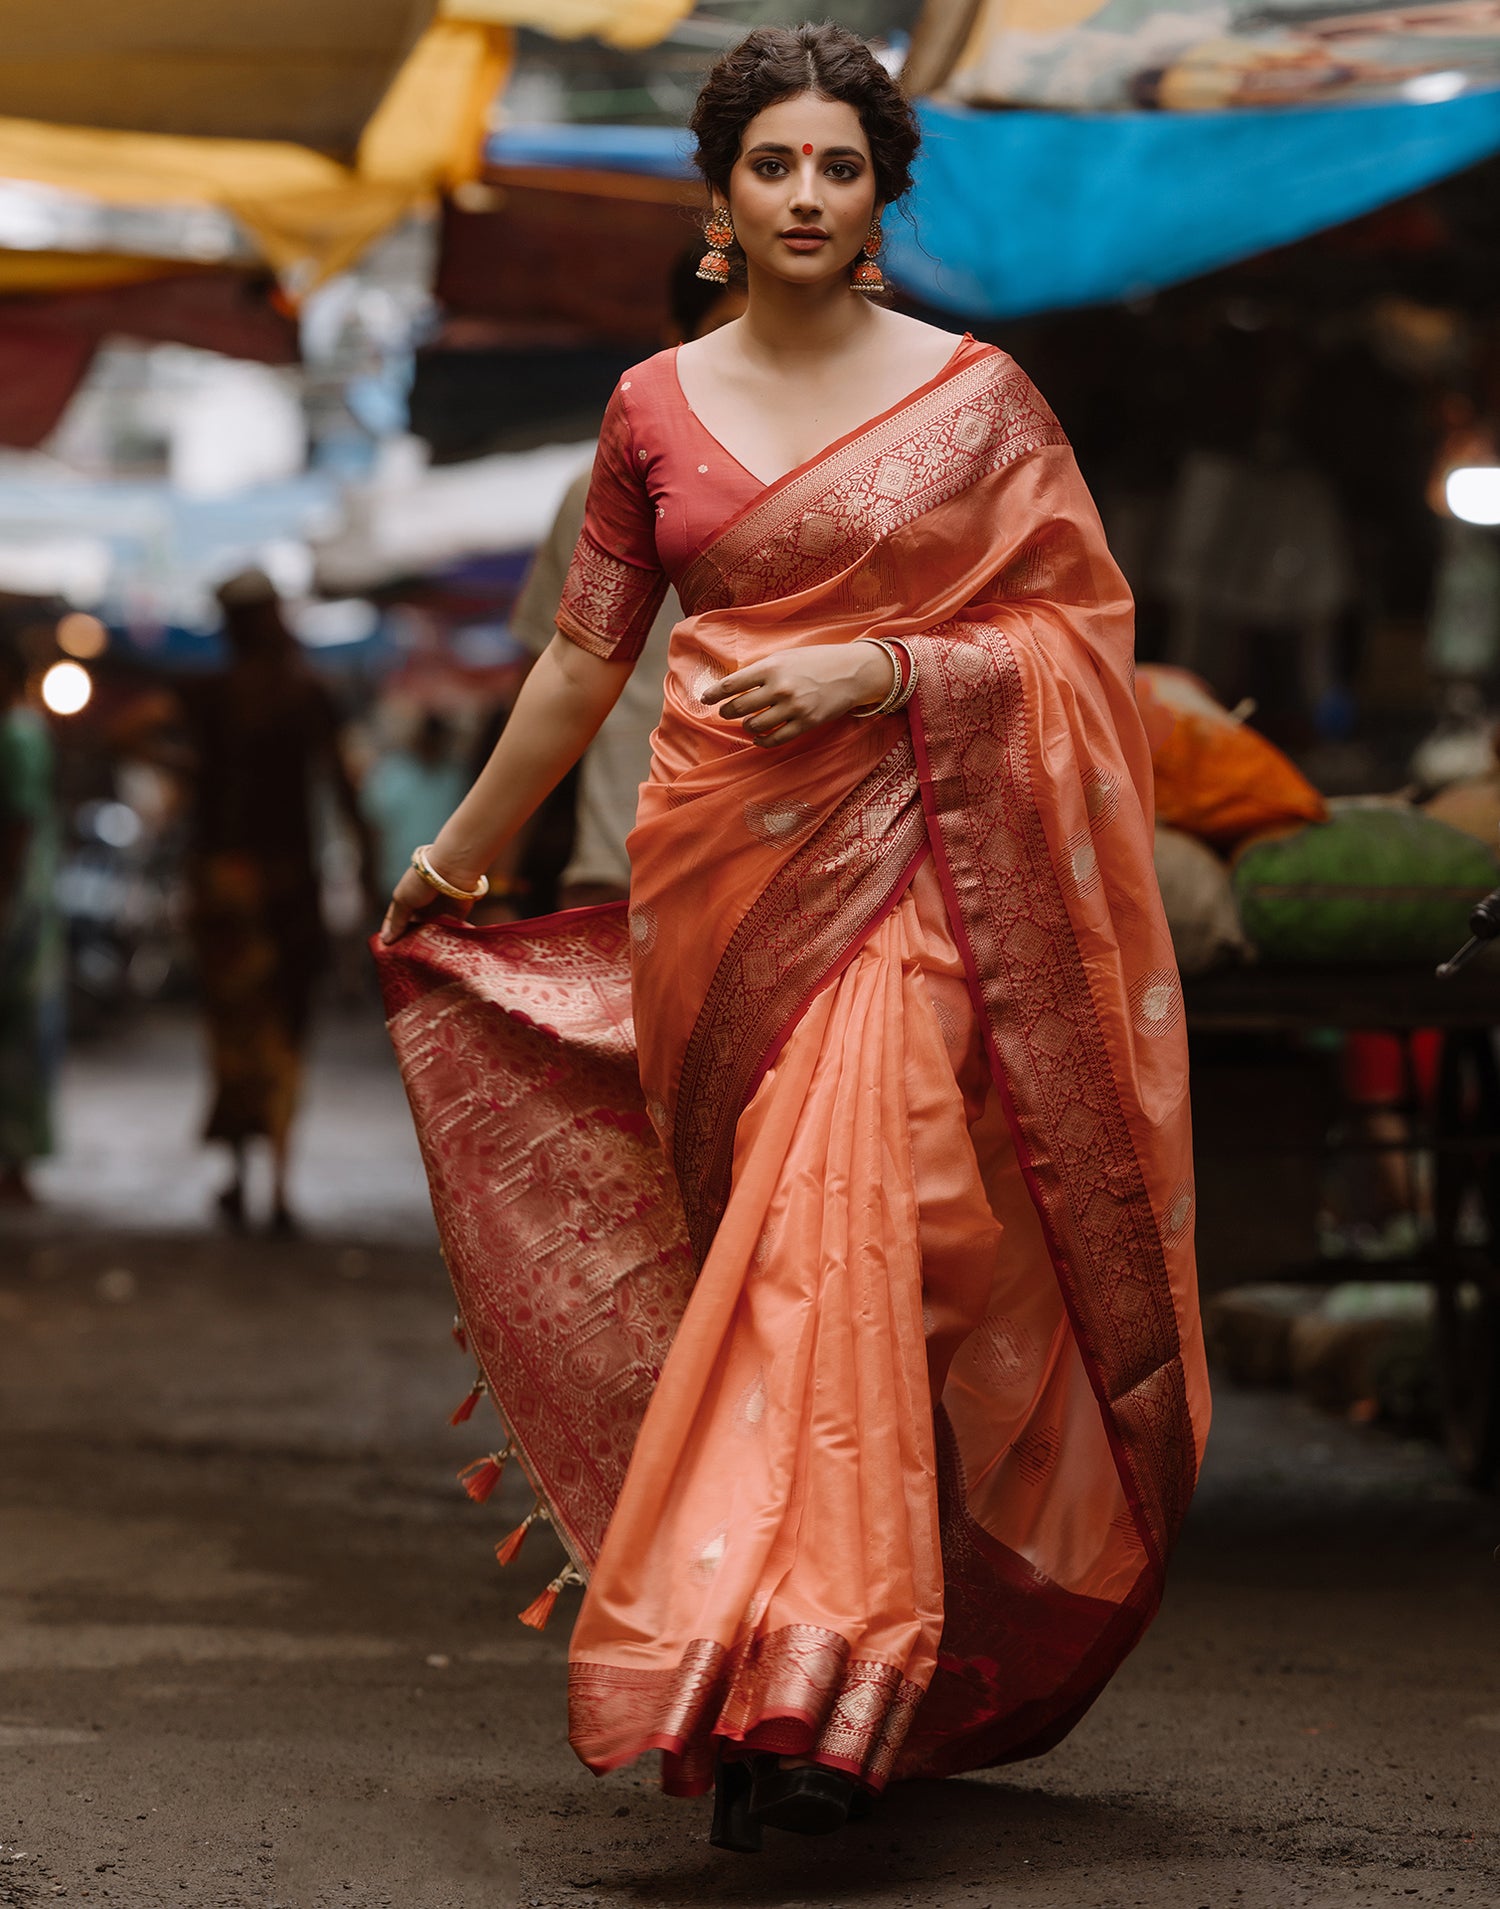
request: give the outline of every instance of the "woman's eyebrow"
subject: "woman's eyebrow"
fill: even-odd
[[[747,150],[746,157],[758,153],[788,155],[793,153],[794,147],[776,142],[762,141]],[[846,146],[836,146],[824,149],[822,156],[826,158],[841,157],[851,157],[862,160],[865,156],[860,149]]]

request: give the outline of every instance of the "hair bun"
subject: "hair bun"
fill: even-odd
[[[920,143],[920,131],[909,99],[863,40],[839,25],[806,23],[795,27],[764,26],[755,29],[714,64],[701,90],[689,124],[696,138],[695,162],[707,182],[725,194],[747,125],[769,106],[807,92],[850,105],[857,113],[870,146],[879,204],[889,206],[910,190],[912,164]]]

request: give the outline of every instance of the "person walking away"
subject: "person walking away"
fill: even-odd
[[[194,795],[189,869],[190,919],[214,1085],[205,1137],[229,1146],[232,1175],[217,1200],[221,1217],[235,1231],[246,1224],[247,1169],[251,1142],[266,1140],[272,1163],[272,1230],[285,1235],[297,1230],[288,1195],[290,1140],[314,989],[327,955],[313,833],[313,799],[320,780],[329,785],[358,845],[364,873],[370,870],[368,831],[340,752],[336,712],[327,691],[305,662],[285,622],[274,587],[262,573],[251,569],[228,580],[218,592],[230,655],[227,669],[199,678],[179,677],[174,685],[193,749]]]

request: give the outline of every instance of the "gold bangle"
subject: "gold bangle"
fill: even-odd
[[[891,642],[878,638],[867,636],[856,639],[870,643],[878,648],[885,654],[891,665],[893,673],[893,680],[891,688],[879,703],[868,708],[851,710],[851,714],[857,719],[870,719],[887,713],[895,708],[904,684],[904,676],[900,658]]]
[[[411,866],[430,887],[449,898],[460,901],[479,901],[489,893],[488,875],[480,874],[476,888],[465,890],[449,882],[434,869],[429,859],[429,852],[432,844],[416,847],[412,854]]]
[[[893,706],[893,712],[904,710],[912,700],[917,687],[919,675],[919,665],[908,643],[899,637],[888,640],[894,648],[899,650],[906,659],[908,670],[904,687]]]

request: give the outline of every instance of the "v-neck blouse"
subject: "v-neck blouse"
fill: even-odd
[[[675,348],[666,349],[627,371],[616,386],[603,421],[589,489],[583,527],[568,574],[557,619],[560,631],[587,651],[614,661],[637,657],[667,592],[726,524],[772,488],[746,469],[708,430],[688,404],[677,375]],[[969,362],[971,357],[994,350],[965,335],[941,371],[889,409],[895,411]],[[877,420],[872,419],[847,436],[854,437]]]

